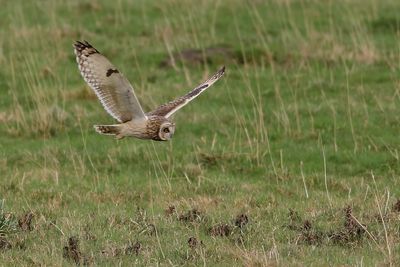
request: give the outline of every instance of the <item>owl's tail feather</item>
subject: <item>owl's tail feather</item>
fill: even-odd
[[[116,139],[121,139],[124,137],[121,135],[120,126],[121,125],[94,125],[94,127],[97,132],[101,134],[108,135],[115,135],[116,137]]]

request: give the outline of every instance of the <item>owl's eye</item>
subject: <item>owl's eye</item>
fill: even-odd
[[[163,131],[165,133],[169,133],[169,128],[164,128]]]

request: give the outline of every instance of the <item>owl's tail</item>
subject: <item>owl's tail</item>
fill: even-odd
[[[116,137],[116,139],[122,139],[124,136],[121,135],[121,126],[119,125],[94,125],[95,130],[99,133],[101,134],[108,135],[115,135]]]

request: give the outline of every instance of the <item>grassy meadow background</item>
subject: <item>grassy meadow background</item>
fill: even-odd
[[[90,265],[237,266],[333,266],[395,266],[400,264],[400,114],[400,1],[394,0],[302,1],[298,0],[244,1],[235,0],[169,1],[93,1],[10,1],[0,0],[0,200],[0,265]],[[185,93],[222,66],[226,65],[226,75],[210,89],[174,116],[177,128],[172,142],[156,142],[125,138],[120,141],[94,133],[93,124],[114,123],[79,74],[72,47],[75,40],[87,40],[110,59],[131,81],[145,111]]]

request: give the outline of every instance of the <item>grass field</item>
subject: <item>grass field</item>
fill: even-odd
[[[52,266],[82,264],[109,266],[121,265],[258,266],[400,266],[400,16],[400,1],[394,0],[302,1],[298,0],[242,1],[237,0],[169,1],[74,1],[0,1],[0,180],[0,265],[47,265]],[[172,142],[157,142],[126,138],[120,141],[94,133],[93,124],[114,123],[79,74],[72,47],[75,40],[87,40],[110,59],[131,81],[146,111],[185,93],[222,66],[226,66],[226,75],[204,94],[175,115],[177,128]]]

